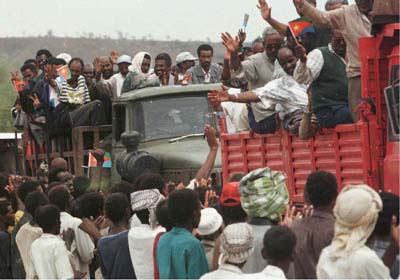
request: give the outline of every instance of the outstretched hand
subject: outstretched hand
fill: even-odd
[[[219,106],[221,104],[219,103],[230,101],[230,96],[227,90],[223,85],[221,90],[212,90],[212,91],[208,93],[208,98],[210,102],[214,108]]]
[[[221,33],[221,35],[222,43],[225,47],[231,54],[237,52],[239,49],[239,39],[236,35],[234,39],[228,32],[224,32],[226,33]]]
[[[20,76],[18,71],[13,71],[15,72],[10,72],[11,77],[11,81],[20,81],[22,80],[21,76]]]
[[[264,20],[269,21],[271,18],[271,13],[272,7],[269,7],[265,0],[258,0],[258,4],[257,7],[260,11],[261,15]]]

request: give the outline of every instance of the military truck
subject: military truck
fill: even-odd
[[[58,139],[49,146],[50,151],[48,156],[49,160],[60,155],[67,159],[70,171],[77,175],[88,174],[92,177],[100,171],[95,168],[88,168],[88,153],[101,146],[112,153],[112,170],[99,167],[102,178],[111,176],[111,183],[118,182],[122,178],[132,182],[139,175],[144,172],[159,172],[166,181],[189,183],[194,177],[206,158],[209,150],[207,143],[203,138],[203,129],[205,124],[209,124],[217,129],[217,117],[207,99],[207,93],[212,90],[220,88],[219,84],[155,87],[146,88],[125,93],[117,100],[113,102],[113,120],[111,126],[86,127],[78,127],[73,129],[71,137]],[[46,160],[45,148],[39,147],[32,141],[27,148],[30,152],[24,156],[28,166],[31,171],[35,175],[41,161]],[[220,153],[218,153],[213,172],[218,181],[221,176],[221,166]],[[89,146],[84,139],[91,139]],[[103,143],[110,142],[109,146]]]

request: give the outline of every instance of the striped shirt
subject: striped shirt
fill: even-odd
[[[61,103],[67,103],[79,105],[85,104],[89,102],[90,102],[90,97],[88,88],[85,82],[85,79],[81,74],[78,78],[78,80],[77,87],[73,87],[66,82],[68,81],[56,79],[57,85],[58,97],[58,101]]]

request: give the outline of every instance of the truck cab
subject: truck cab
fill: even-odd
[[[208,102],[207,93],[212,90],[221,88],[219,84],[210,84],[208,85],[173,86],[146,88],[125,93],[117,100],[113,104],[112,145],[112,158],[115,159],[112,172],[112,181],[116,182],[122,177],[131,181],[141,173],[151,171],[160,173],[165,181],[182,182],[187,185],[194,177],[206,158],[209,150],[207,143],[203,138],[203,130],[205,123],[217,128],[217,118]],[[220,155],[216,160],[213,172],[219,177],[221,166]],[[139,137],[137,147],[128,148],[126,142],[136,142],[130,138]]]

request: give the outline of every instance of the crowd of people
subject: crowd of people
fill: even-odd
[[[218,151],[218,142],[213,128],[206,126],[203,131],[210,149],[205,163],[191,182],[165,182],[159,174],[143,174],[131,182],[125,181],[115,182],[110,190],[102,191],[92,186],[89,177],[72,175],[64,158],[53,158],[48,171],[35,178],[0,173],[0,278],[69,279],[73,278],[122,279],[248,279],[379,278],[399,278],[399,197],[390,193],[378,193],[367,185],[347,186],[340,191],[334,175],[323,170],[310,173],[304,186],[305,208],[291,207],[284,173],[265,167],[246,174],[234,174],[221,186],[211,186],[208,178]],[[214,109],[225,113],[229,132],[250,131],[261,134],[274,133],[280,126],[303,139],[312,138],[318,129],[356,122],[358,118],[356,107],[361,102],[360,63],[357,52],[359,38],[371,35],[370,13],[374,0],[357,0],[350,6],[346,0],[327,0],[324,12],[317,9],[315,0],[293,0],[300,17],[285,25],[272,17],[271,8],[265,0],[257,0],[262,18],[270,25],[250,44],[246,44],[246,32],[239,30],[237,37],[225,32],[220,35],[226,51],[222,64],[213,62],[213,48],[207,44],[199,45],[196,56],[188,52],[178,53],[174,66],[169,53],[161,53],[154,57],[144,50],[133,57],[115,52],[108,56],[95,57],[92,63],[85,63],[81,58],[62,53],[56,56],[46,49],[38,50],[35,59],[25,60],[19,71],[11,72],[11,79],[16,85],[24,81],[12,111],[16,126],[24,129],[24,135],[40,144],[57,136],[64,135],[77,126],[110,124],[112,120],[112,102],[127,92],[147,87],[199,84],[222,83],[221,89],[208,92],[208,98]]]
[[[194,179],[186,186],[181,182],[165,182],[159,174],[146,173],[139,176],[134,182],[122,181],[114,183],[111,189],[102,192],[90,185],[90,179],[84,176],[75,176],[67,170],[67,162],[62,158],[52,159],[49,172],[39,179],[0,173],[0,278],[79,279],[83,278],[108,279],[246,279],[332,279],[341,278],[374,279],[396,279],[399,275],[399,197],[390,193],[378,193],[367,185],[346,185],[340,192],[334,174],[318,170],[309,175],[304,187],[305,208],[290,207],[285,173],[265,167],[246,174],[235,173],[219,188],[211,185],[207,175],[213,167],[218,145],[214,129],[206,126],[205,133],[210,149],[208,157]]]

